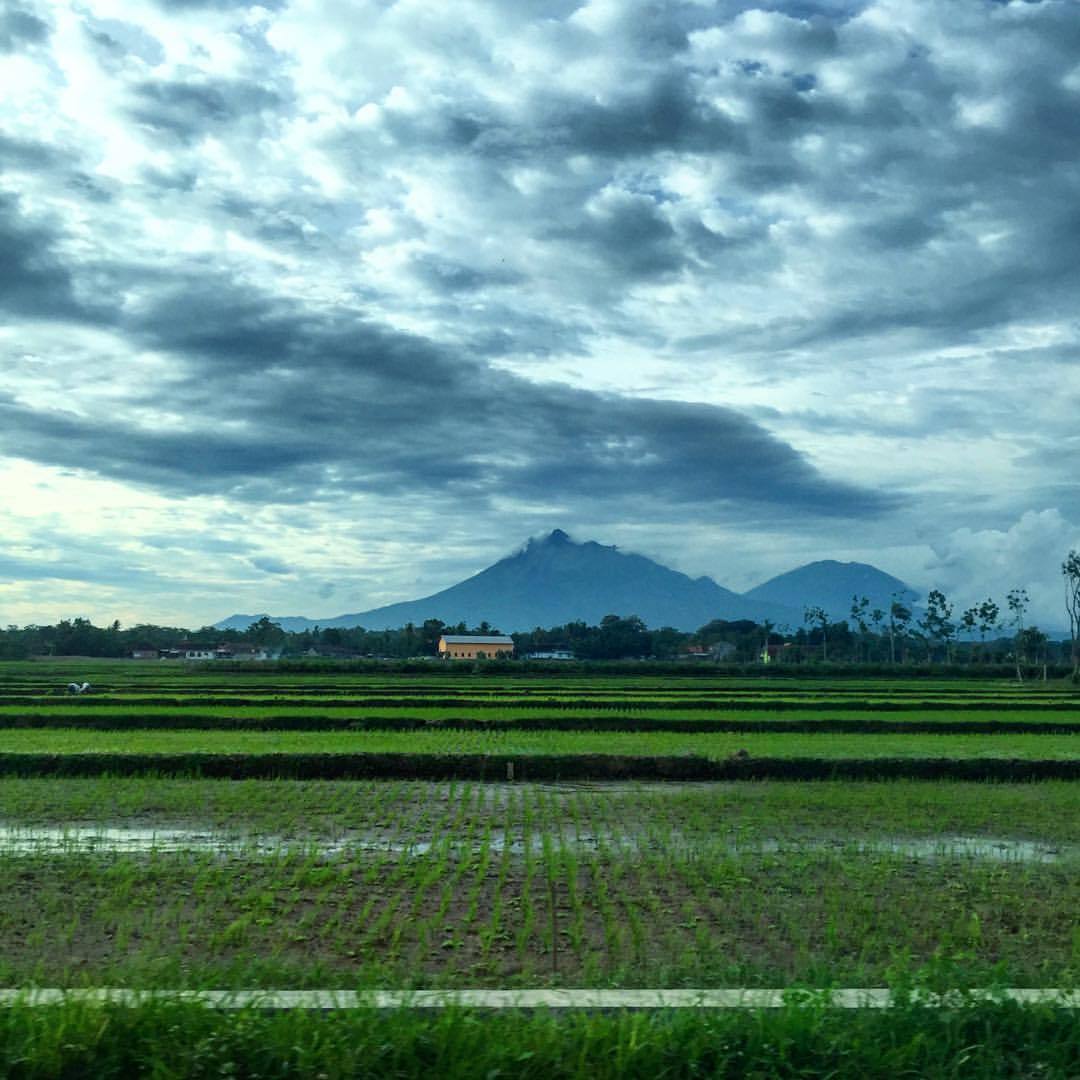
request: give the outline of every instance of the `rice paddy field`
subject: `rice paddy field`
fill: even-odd
[[[424,675],[256,671],[166,663],[39,661],[0,666],[0,986],[177,990],[373,990],[890,987],[916,996],[881,1015],[800,1006],[763,1013],[484,1013],[286,1015],[169,1006],[177,1050],[150,1036],[166,1007],[59,1006],[70,1040],[52,1045],[43,1009],[9,1006],[0,1019],[0,1054],[9,1074],[74,1076],[88,1060],[101,1075],[124,1075],[135,1046],[166,1075],[219,1075],[230,1060],[241,1075],[374,1075],[446,1072],[465,1059],[496,1075],[832,1075],[849,1066],[865,1075],[1080,1075],[1080,1040],[1074,1011],[985,1002],[943,1010],[920,1006],[918,993],[1011,987],[1080,988],[1080,697],[1074,684],[977,681],[834,680],[480,675],[435,667]],[[92,693],[71,698],[63,691],[70,680],[91,681]],[[31,1040],[50,1052],[17,1056]]]

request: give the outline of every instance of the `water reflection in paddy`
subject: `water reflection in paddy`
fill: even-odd
[[[458,857],[479,853],[484,847],[495,853],[541,853],[546,840],[553,848],[583,852],[663,850],[675,855],[696,853],[713,855],[776,856],[821,852],[839,855],[894,856],[918,860],[950,858],[1029,863],[1049,863],[1080,856],[1080,845],[1049,844],[1030,840],[977,836],[846,838],[841,836],[815,837],[758,837],[738,839],[670,834],[661,838],[643,831],[582,832],[569,829],[551,834],[492,833],[484,839],[475,837],[431,836],[402,839],[399,833],[375,830],[343,832],[334,836],[287,836],[178,828],[112,826],[58,827],[0,824],[0,856],[39,855],[124,855],[154,853],[209,853],[262,858],[298,852],[323,858],[384,853],[423,856],[438,848]]]

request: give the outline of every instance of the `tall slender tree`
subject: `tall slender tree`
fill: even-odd
[[[889,621],[890,658],[892,663],[896,663],[896,641],[898,637],[903,638],[912,619],[912,611],[910,607],[902,602],[898,594],[894,594],[890,606]]]
[[[1023,673],[1022,664],[1025,658],[1024,620],[1030,601],[1026,588],[1019,587],[1010,590],[1007,596],[1007,604],[1011,614],[1010,624],[1015,628],[1014,645],[1014,657],[1018,682],[1023,682]]]
[[[1080,551],[1071,548],[1061,567],[1066,589],[1066,610],[1069,621],[1072,663],[1074,680],[1080,679]]]
[[[857,626],[859,634],[858,645],[863,651],[863,659],[866,659],[867,645],[867,638],[869,631],[867,620],[870,602],[867,596],[853,595],[850,612],[853,623]]]

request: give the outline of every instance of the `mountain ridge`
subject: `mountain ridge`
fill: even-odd
[[[883,588],[915,598],[917,594],[901,581],[867,564],[821,560],[774,577],[743,594],[727,589],[708,576],[693,578],[646,557],[592,541],[576,542],[560,528],[545,536],[529,539],[520,549],[452,586],[425,597],[325,619],[312,619],[302,616],[266,616],[292,632],[313,628],[364,626],[368,630],[390,629],[436,617],[447,624],[488,622],[507,633],[580,621],[596,624],[607,614],[637,615],[650,627],[668,626],[693,632],[713,619],[771,621],[777,625],[802,625],[804,605],[820,605],[834,618],[846,618],[853,593],[869,596],[873,606],[882,606]],[[264,615],[235,614],[214,624],[216,629],[245,629]],[[848,592],[842,606],[836,606],[850,579],[865,584]],[[785,593],[794,597],[794,604],[777,599]],[[788,591],[798,585],[807,595]]]

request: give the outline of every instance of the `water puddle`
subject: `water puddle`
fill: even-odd
[[[846,838],[785,840],[769,838],[732,846],[741,854],[780,854],[813,851],[831,851],[839,854],[896,855],[912,859],[962,859],[1038,863],[1055,862],[1078,853],[1074,846],[1031,841],[984,837],[951,836],[924,838],[892,838],[865,841]]]
[[[528,850],[540,855],[548,844],[554,849],[597,850],[603,847],[639,850],[641,846],[633,835],[623,834],[602,837],[591,834],[536,835],[528,839],[496,833],[487,838],[445,839],[436,840],[416,838],[403,841],[394,836],[369,833],[346,833],[332,840],[325,837],[286,837],[263,834],[232,834],[220,832],[159,828],[0,826],[0,856],[22,855],[139,854],[175,852],[229,854],[264,857],[295,853],[331,858],[351,854],[397,854],[423,856],[446,847],[453,856],[478,855],[486,848],[495,855],[506,851],[521,856]]]
[[[546,849],[579,853],[665,851],[677,856],[708,853],[745,856],[805,854],[827,852],[839,855],[898,856],[915,860],[962,859],[1028,863],[1049,863],[1080,856],[1080,846],[987,837],[962,836],[860,840],[845,837],[775,838],[762,837],[743,840],[670,834],[662,838],[625,830],[600,833],[569,830],[527,837],[520,834],[493,833],[488,836],[401,839],[398,833],[371,831],[345,832],[335,838],[234,833],[173,828],[103,827],[49,827],[0,825],[0,856],[141,855],[155,853],[177,853],[270,858],[291,854],[327,859],[353,855],[403,855],[419,857],[444,850],[453,858],[476,857],[486,850],[494,855],[542,855]]]

